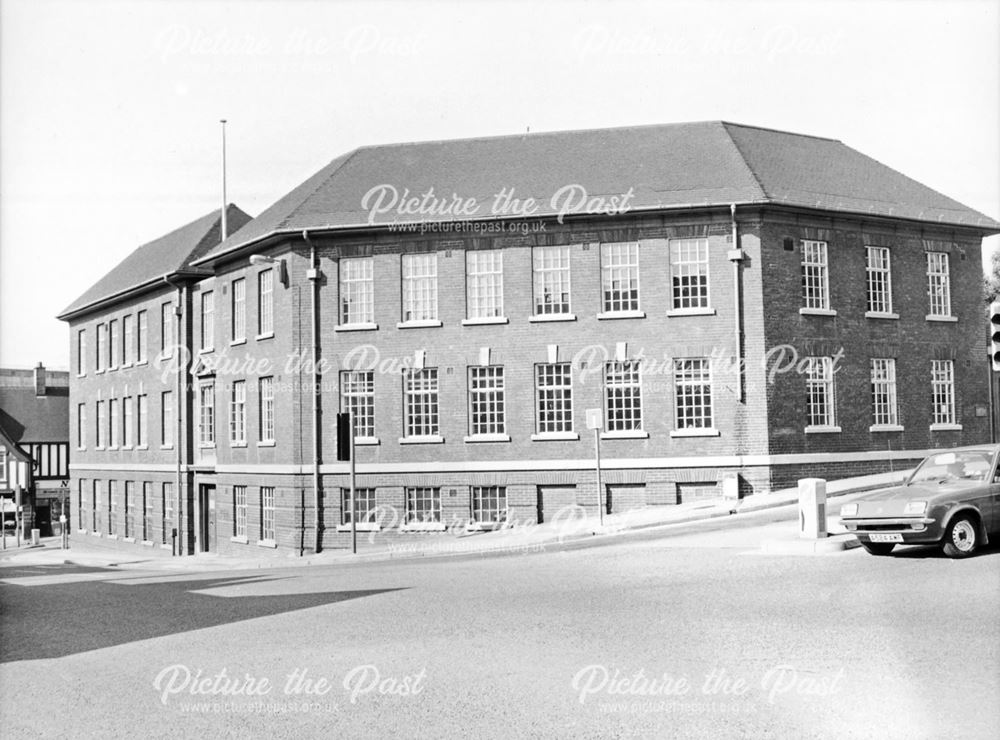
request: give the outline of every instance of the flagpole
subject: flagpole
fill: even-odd
[[[226,181],[226,119],[220,119],[222,130],[222,200],[221,223],[221,235],[223,242],[227,237],[228,233],[227,226],[227,204]]]

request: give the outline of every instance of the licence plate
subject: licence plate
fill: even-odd
[[[903,542],[902,534],[872,533],[874,534],[869,535],[870,541],[880,543],[899,543]]]

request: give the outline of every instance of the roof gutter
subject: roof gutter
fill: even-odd
[[[129,297],[149,290],[164,282],[170,282],[169,278],[177,277],[184,278],[203,278],[210,277],[214,274],[211,270],[199,269],[183,269],[169,272],[162,275],[96,300],[77,308],[63,312],[55,317],[60,320],[68,321]]]
[[[821,213],[828,217],[839,215],[862,217],[866,220],[883,219],[893,221],[901,221],[917,225],[955,229],[966,229],[987,236],[1000,233],[1000,224],[984,216],[986,223],[965,223],[941,220],[933,221],[861,211],[824,209],[799,204],[785,203],[766,198],[735,201],[736,206],[761,206]],[[234,245],[221,252],[206,255],[192,262],[192,265],[203,265],[234,256],[240,251],[260,246],[270,240],[299,235],[304,230],[300,228],[275,229],[247,242]],[[315,233],[319,231],[348,234],[387,230],[391,224],[401,234],[407,234],[403,227],[419,225],[422,221],[401,221],[392,223],[335,225],[329,224],[312,226],[306,229]],[[631,208],[627,213],[651,214],[695,210],[712,210],[729,209],[735,203],[686,203],[669,206],[654,206]],[[511,215],[460,220],[468,223],[518,220],[524,217]],[[607,218],[606,214],[566,214],[566,219],[576,220],[582,218]],[[558,214],[540,214],[535,218],[553,220],[558,218]]]
[[[208,254],[192,262],[192,265],[203,265],[235,256],[238,252],[260,246],[270,240],[277,240],[283,237],[297,236],[305,231],[318,232],[334,232],[348,234],[387,231],[391,225],[399,234],[413,233],[405,231],[404,227],[419,226],[423,221],[399,221],[390,223],[334,225],[330,224],[312,226],[305,229],[297,228],[275,229],[249,241],[234,245],[221,252]],[[639,213],[643,214],[680,211],[696,209],[713,210],[728,208],[728,204],[720,203],[687,203],[667,207],[655,206],[632,208],[625,213]],[[491,222],[524,220],[523,216],[507,215],[455,220],[470,223],[487,223]],[[565,220],[577,220],[583,218],[608,218],[608,214],[594,213],[565,214]],[[738,201],[737,205],[767,205],[769,201],[763,199]],[[557,212],[533,217],[539,220],[555,220],[560,217]]]

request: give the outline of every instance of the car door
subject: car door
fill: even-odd
[[[1000,455],[999,453],[994,463],[993,473],[989,483],[989,494],[986,499],[985,507],[987,510],[983,512],[986,529],[991,533],[1000,533]]]

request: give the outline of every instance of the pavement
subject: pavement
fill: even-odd
[[[1000,620],[1000,547],[985,548],[977,557],[954,560],[932,547],[905,547],[881,559],[856,550],[821,556],[772,555],[761,550],[762,540],[796,536],[795,508],[788,506],[575,540],[542,553],[497,557],[392,558],[351,567],[340,560],[325,566],[213,573],[44,565],[0,568],[0,721],[5,737],[107,738],[150,737],[322,738],[329,737],[484,738],[871,738],[1000,738]]]
[[[235,556],[205,553],[177,558],[150,553],[119,551],[98,545],[85,535],[71,535],[69,549],[61,549],[60,537],[43,539],[41,545],[0,553],[0,567],[62,564],[131,570],[189,570],[200,571],[264,569],[345,564],[413,558],[528,554],[567,546],[616,542],[640,535],[643,541],[698,522],[714,522],[719,525],[700,532],[698,541],[706,546],[728,546],[736,531],[740,547],[748,546],[747,538],[755,538],[763,552],[781,555],[831,554],[859,546],[857,540],[841,528],[836,514],[840,504],[871,490],[899,483],[909,470],[826,482],[827,497],[836,497],[836,505],[828,504],[827,537],[816,541],[799,538],[797,523],[798,489],[792,488],[754,495],[738,500],[718,498],[667,506],[647,507],[604,516],[569,515],[544,524],[516,526],[491,532],[402,533],[358,533],[358,553],[338,548],[303,556]],[[767,526],[744,529],[747,525],[763,523]]]

